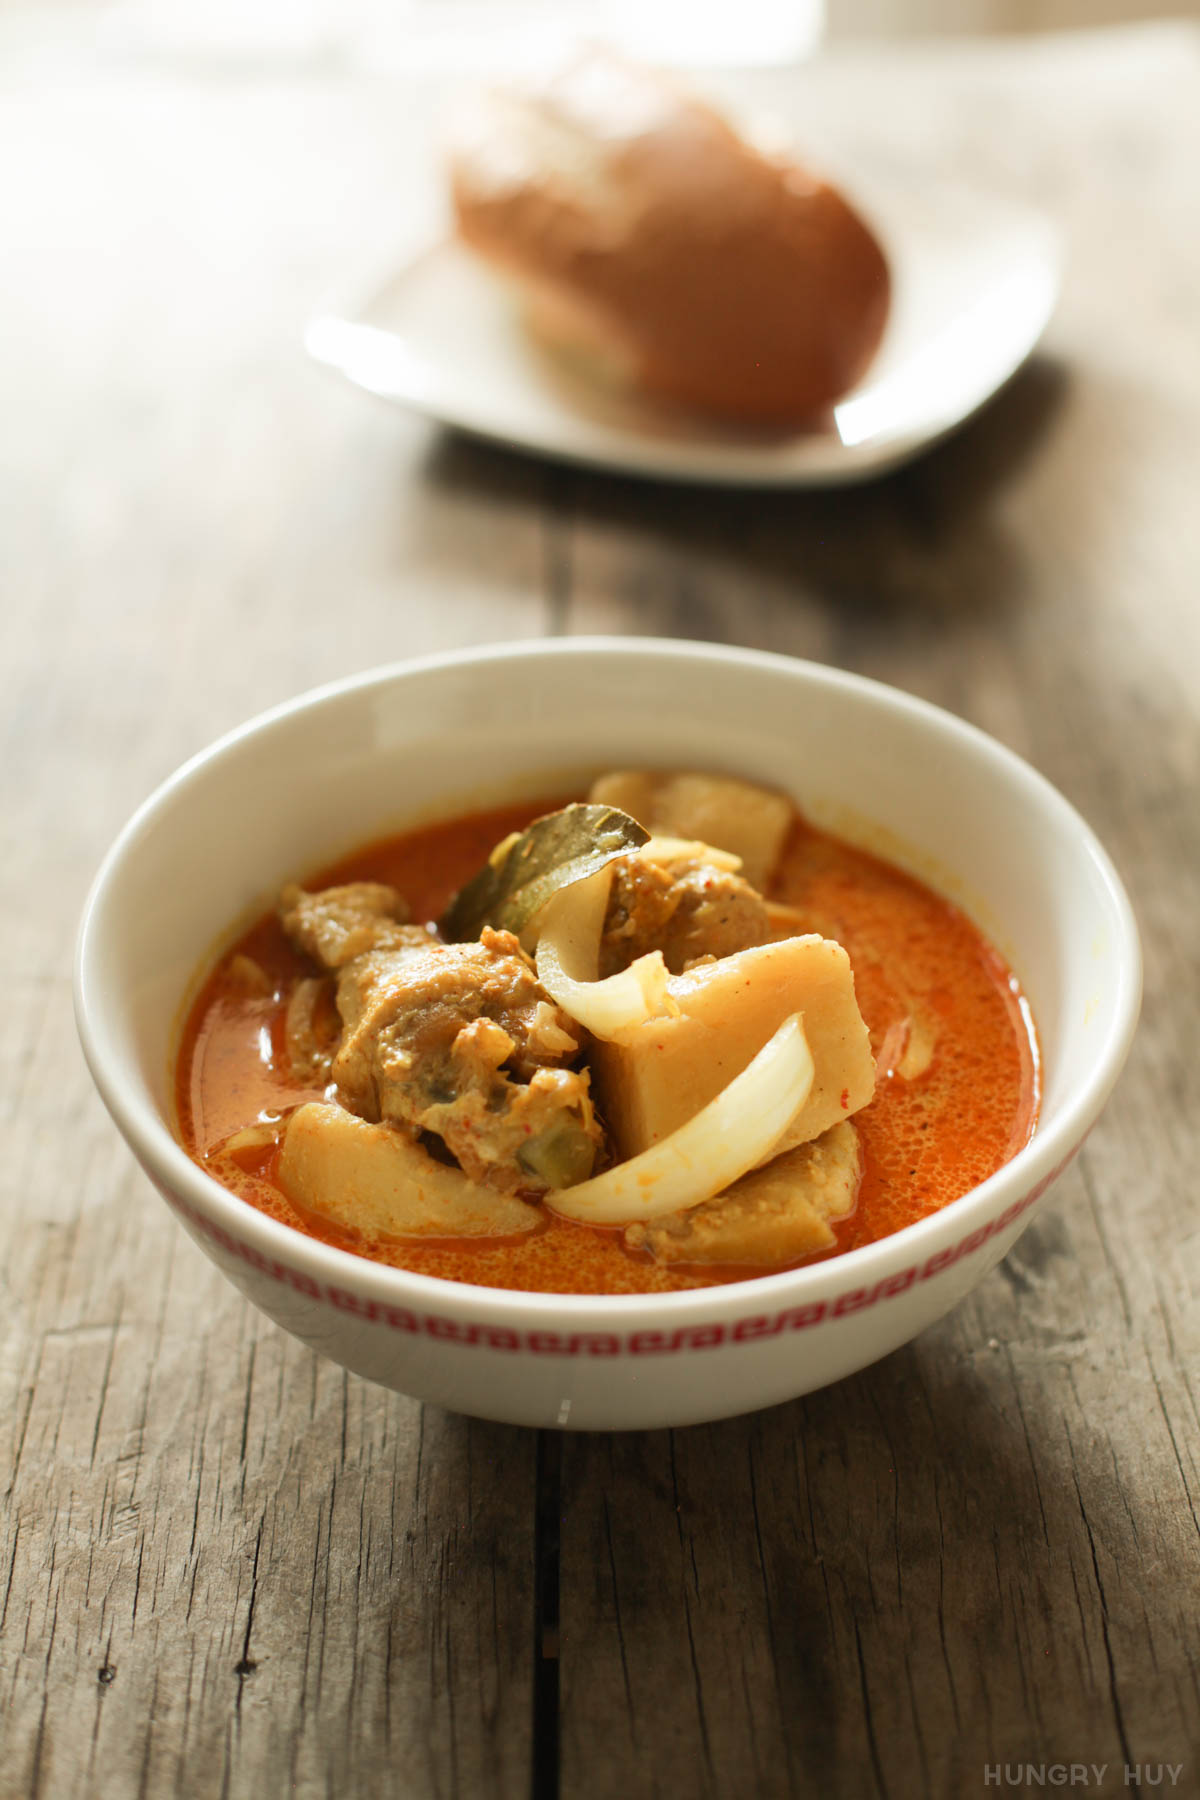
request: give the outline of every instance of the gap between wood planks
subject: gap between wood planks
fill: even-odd
[[[562,1435],[555,1431],[540,1431],[537,1439],[534,1552],[534,1645],[531,1792],[532,1800],[557,1800],[559,1792],[559,1626]]]

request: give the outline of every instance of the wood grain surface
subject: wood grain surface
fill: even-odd
[[[1070,255],[1063,301],[1040,354],[970,427],[903,472],[853,492],[769,495],[688,490],[568,471],[449,436],[313,370],[299,348],[305,315],[350,270],[413,242],[437,208],[428,134],[441,87],[314,58],[181,57],[57,31],[50,12],[0,39],[0,598],[3,638],[0,1085],[0,1794],[7,1800],[325,1796],[754,1797],[965,1796],[1069,1780],[1103,1792],[1200,1792],[1200,1268],[1196,1200],[1200,1126],[1200,509],[1200,41],[1184,28],[989,49],[868,52],[761,82],[764,98],[919,179],[943,171],[1046,205],[1062,222]],[[952,708],[1031,759],[1093,822],[1129,884],[1146,942],[1146,1008],[1127,1074],[1078,1162],[1007,1260],[943,1323],[862,1375],[770,1413],[682,1432],[559,1438],[449,1416],[345,1375],[253,1313],[171,1221],[101,1109],[76,1044],[69,997],[73,939],[88,880],[120,823],[164,775],[223,729],[311,684],[411,653],[553,631],[673,634],[771,648],[860,670]]]

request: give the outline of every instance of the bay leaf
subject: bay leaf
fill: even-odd
[[[477,938],[485,925],[519,934],[556,891],[592,874],[620,855],[626,854],[648,841],[650,834],[628,814],[608,805],[579,803],[544,816],[498,845],[483,868],[460,890],[438,922],[439,931],[449,941],[460,942]]]

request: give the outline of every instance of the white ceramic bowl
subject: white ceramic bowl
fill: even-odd
[[[86,907],[77,956],[76,1007],[83,1047],[102,1096],[141,1164],[193,1237],[246,1295],[289,1332],[360,1374],[438,1405],[511,1423],[591,1429],[659,1427],[716,1419],[783,1401],[839,1379],[893,1350],[951,1309],[1008,1250],[1097,1117],[1127,1054],[1140,1002],[1140,948],[1129,904],[1107,857],[1076,811],[1025,763],[971,727],[909,696],[828,668],[746,651],[646,640],[545,640],[408,663],[337,683],[261,716],[192,760],[143,805],[106,857]],[[517,795],[545,796],[614,763],[719,768],[786,787],[811,817],[904,863],[966,907],[1014,966],[1035,1011],[1045,1065],[1040,1127],[1030,1144],[992,1178],[938,1214],[885,1240],[815,1266],[734,1285],[666,1295],[597,1297],[513,1293],[442,1281],[371,1263],[292,1231],[225,1191],[188,1158],[172,1134],[170,1065],[182,1012],[199,969],[281,886],[362,843],[412,822]]]

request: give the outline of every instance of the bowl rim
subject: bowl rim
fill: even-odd
[[[97,869],[83,907],[74,956],[73,991],[77,1029],[86,1062],[106,1107],[142,1166],[173,1208],[201,1216],[270,1261],[281,1261],[318,1282],[347,1288],[381,1304],[449,1309],[478,1324],[558,1323],[565,1308],[580,1329],[621,1329],[646,1314],[681,1327],[770,1300],[797,1305],[829,1299],[831,1289],[855,1290],[885,1279],[910,1257],[915,1263],[967,1238],[1016,1199],[1037,1199],[1075,1155],[1117,1082],[1136,1029],[1142,990],[1142,949],[1132,905],[1112,861],[1090,826],[1060,791],[1018,754],[975,725],[905,690],[838,667],[775,652],[689,640],[593,635],[510,640],[388,662],[306,690],[249,718],[191,756],[151,792],[119,831]],[[931,1215],[869,1244],[799,1267],[699,1289],[615,1295],[552,1293],[496,1288],[404,1270],[326,1243],[268,1216],[218,1182],[190,1158],[142,1083],[126,1081],[107,1051],[120,1001],[105,986],[102,965],[106,905],[116,876],[144,837],[187,788],[238,752],[242,744],[307,711],[444,670],[535,657],[588,657],[599,653],[643,660],[719,664],[817,684],[909,718],[981,756],[1069,835],[1096,877],[1112,920],[1116,979],[1110,1023],[1085,1080],[1068,1096],[1057,1117],[987,1179]]]

